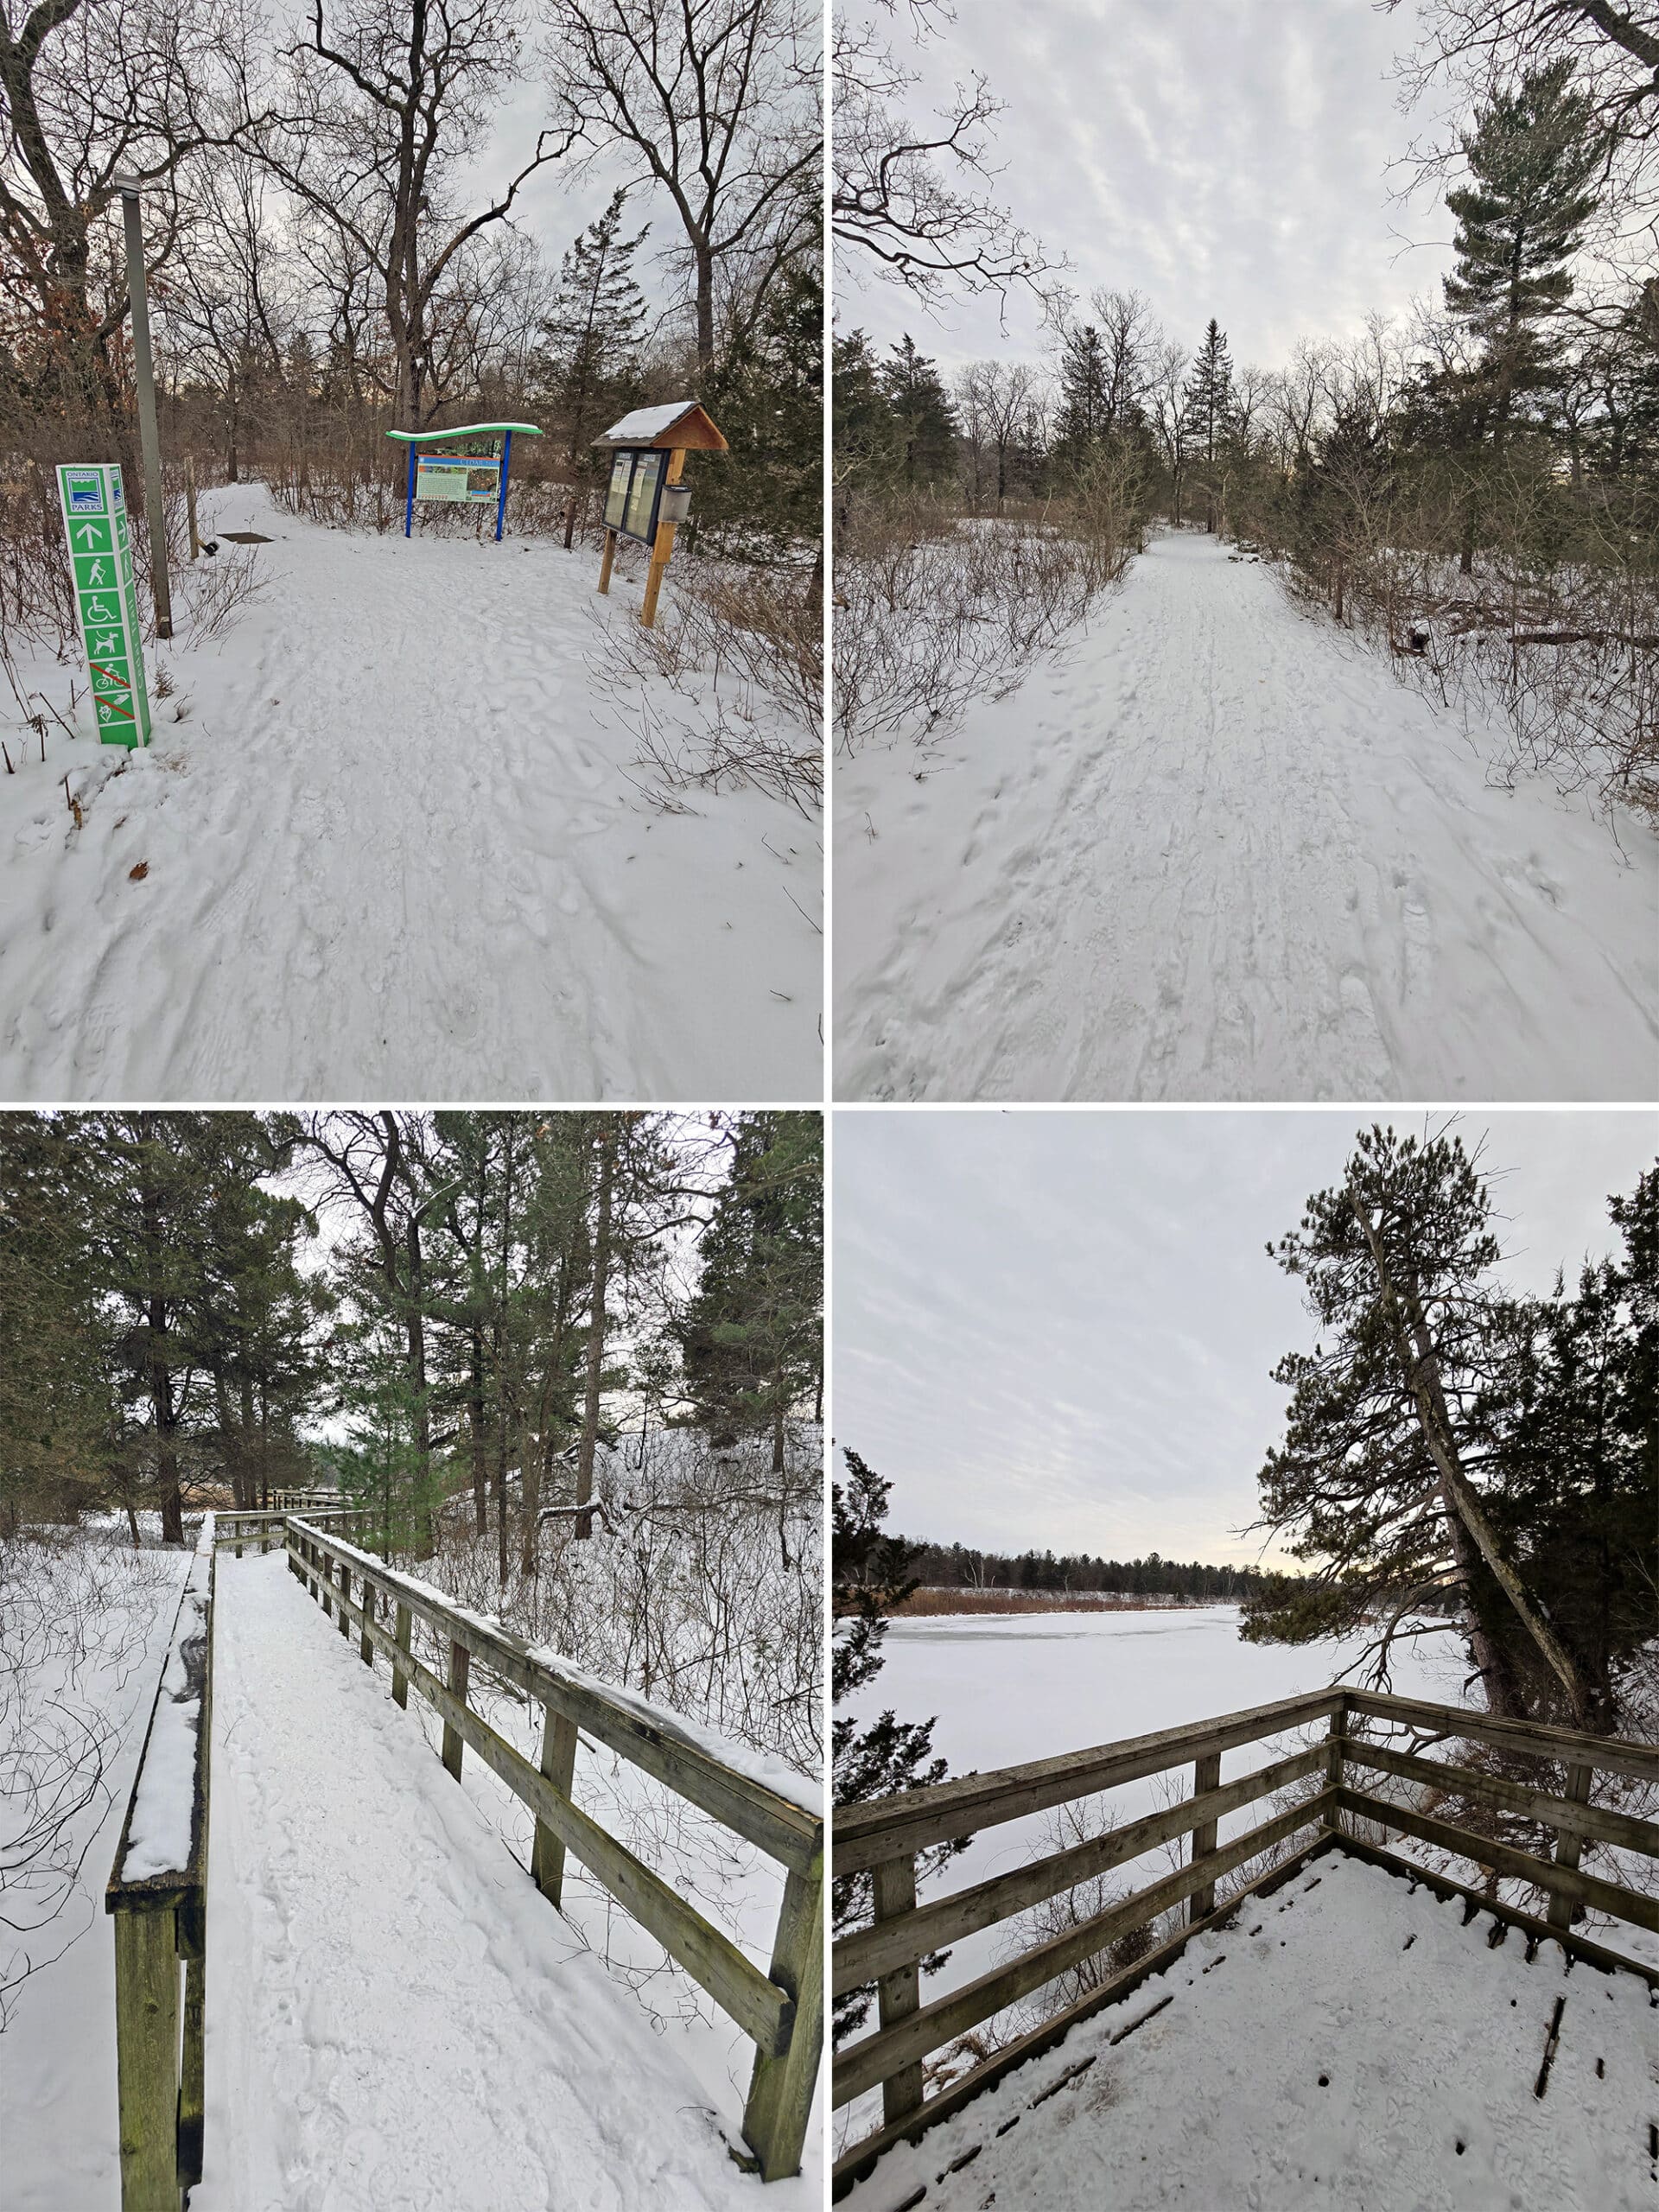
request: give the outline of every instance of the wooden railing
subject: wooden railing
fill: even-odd
[[[245,1545],[253,1547],[261,1554],[284,1545],[286,1523],[291,1516],[287,1508],[264,1510],[239,1509],[217,1513],[215,1544],[217,1549],[231,1548],[239,1559]],[[363,1539],[372,1525],[372,1516],[367,1509],[343,1504],[313,1510],[305,1516],[317,1523],[326,1523],[334,1531]]]
[[[206,1920],[214,1573],[214,1516],[205,1517],[179,1605],[105,1895],[105,1909],[114,1918],[119,2152],[124,2212],[179,2212],[183,2192],[201,2177],[202,2163]]]
[[[559,1906],[567,1853],[582,1863],[753,2040],[756,2054],[742,2132],[763,2179],[778,2179],[798,2171],[823,2050],[823,1819],[721,1760],[664,1713],[563,1667],[549,1655],[309,1520],[289,1517],[284,1532],[290,1567],[348,1637],[355,1628],[364,1663],[381,1656],[391,1669],[391,1696],[404,1707],[411,1683],[443,1720],[442,1763],[456,1780],[469,1746],[537,1816],[531,1872],[546,1897]],[[768,1974],[573,1801],[578,1731],[603,1744],[759,1847],[787,1871]],[[474,1660],[543,1710],[539,1766],[532,1764],[468,1704],[469,1671]],[[412,1624],[419,1619],[435,1634],[447,1656],[444,1681],[411,1653]]]
[[[873,1920],[835,1942],[830,1957],[835,1994],[875,1985],[878,2026],[837,2055],[832,2101],[839,2107],[880,2087],[881,2125],[843,2154],[834,2171],[838,2196],[895,2141],[912,2139],[1174,1960],[1199,1924],[1231,1915],[1242,1895],[1281,1883],[1314,1851],[1338,1846],[1421,1878],[1421,1868],[1344,1827],[1356,1819],[1410,1835],[1544,1890],[1550,1900],[1546,1921],[1479,1895],[1478,1904],[1599,1963],[1637,1963],[1569,1929],[1574,1910],[1586,1907],[1659,1930],[1659,1900],[1579,1870],[1584,1841],[1594,1839],[1659,1859],[1659,1827],[1589,1803],[1596,1771],[1659,1781],[1659,1749],[1491,1718],[1476,1712],[1337,1688],[1210,1720],[837,1809],[833,1827],[835,1872],[871,1876]],[[929,1847],[1177,1768],[1191,1768],[1191,1794],[1178,1803],[952,1893],[918,1903],[915,1859]],[[920,2002],[920,1962],[931,1955],[1182,1836],[1191,1837],[1185,1864],[925,2005]],[[925,2060],[937,2050],[1184,1904],[1184,1927],[932,2096],[925,2094]],[[1526,1815],[1555,1830],[1554,1855],[1542,1858],[1351,1785],[1350,1769],[1388,1773]],[[1427,1739],[1481,1741],[1566,1772],[1565,1795],[1418,1755]],[[1224,1751],[1311,1726],[1316,1739],[1223,1786],[1219,1770]],[[1304,1783],[1314,1784],[1268,1819],[1218,1845],[1218,1823],[1228,1813]],[[1268,1853],[1275,1863],[1216,1910],[1216,1886],[1225,1877]],[[1368,1722],[1410,1732],[1419,1749],[1402,1752],[1364,1732]],[[1659,1973],[1636,1966],[1657,1987]]]

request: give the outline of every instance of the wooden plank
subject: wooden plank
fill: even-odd
[[[887,1857],[911,1855],[927,1847],[1187,1763],[1199,1757],[1328,1719],[1339,1707],[1341,1693],[1332,1690],[1291,1698],[1204,1722],[1109,1744],[1034,1763],[973,1776],[836,1809],[833,1852],[836,1874],[868,1870]]]
[[[178,2167],[179,2066],[179,1976],[174,1906],[124,1901],[114,1913],[115,1972],[119,2143],[123,2212],[179,2212],[181,2188]]]
[[[1559,1796],[1452,1764],[1400,1752],[1361,1738],[1349,1738],[1345,1753],[1348,1764],[1384,1772],[1471,1797],[1521,1814],[1559,1829],[1564,1843],[1570,1839],[1576,1847],[1569,1858],[1559,1861],[1576,1868],[1584,1840],[1600,1840],[1659,1859],[1659,1825],[1588,1804],[1584,1795],[1591,1786],[1589,1768],[1569,1768],[1569,1793],[1572,1776],[1583,1776],[1579,1796]]]
[[[1593,1770],[1586,1764],[1572,1764],[1567,1769],[1566,1781],[1566,1801],[1581,1808],[1587,1802],[1593,1779]],[[1584,1840],[1583,1834],[1569,1828],[1558,1830],[1554,1856],[1557,1864],[1575,1872],[1580,1866]],[[1570,1926],[1573,1910],[1573,1900],[1558,1888],[1553,1892],[1547,1914],[1550,1924],[1558,1927]],[[1652,1832],[1659,1847],[1659,1827]],[[1655,1847],[1650,1846],[1649,1855],[1655,1855]]]
[[[463,1643],[451,1641],[449,1655],[448,1689],[454,1703],[462,1707],[467,1706],[471,1654]],[[443,1732],[442,1748],[442,1763],[454,1778],[459,1781],[461,1774],[464,1738],[460,1727],[447,1722]],[[372,1630],[365,1627],[365,1635],[372,1634]]]
[[[1601,1878],[1574,1872],[1462,1827],[1403,1808],[1345,1786],[1340,1796],[1344,1808],[1391,1828],[1397,1828],[1506,1875],[1564,1893],[1571,1899],[1659,1933],[1659,1900],[1641,1896]]]
[[[1226,1844],[1198,1867],[1185,1867],[918,2011],[899,2028],[868,2036],[844,2050],[835,2066],[833,2100],[839,2106],[864,2093],[902,2066],[924,2057],[1014,2002],[1039,1989],[1117,1939],[1180,1903],[1205,1881],[1212,1881],[1302,1828],[1325,1822],[1329,1796],[1324,1792]]]
[[[875,1923],[914,1918],[917,1902],[915,1865],[912,1859],[886,1860],[873,1871]],[[879,1978],[877,1987],[878,2018],[882,2031],[894,2030],[918,2012],[920,2004],[918,1965],[910,1962],[895,1967]],[[918,2057],[886,2075],[881,2082],[884,2121],[890,2124],[921,2105],[925,2092],[923,2063]]]
[[[908,1921],[860,1929],[836,1941],[832,1949],[832,1986],[836,1995],[864,1984],[906,1959],[920,1959],[1154,1848],[1207,1819],[1217,1819],[1318,1771],[1327,1758],[1320,1743],[1222,1786],[1202,1799],[1189,1799],[1051,1856],[922,1905]]]
[[[400,1656],[411,1682],[443,1719],[447,1733],[452,1728],[564,1843],[568,1853],[589,1869],[620,1903],[767,2053],[777,2056],[787,2048],[793,2008],[785,1992],[770,1982],[740,1949],[617,1840],[556,1789],[526,1759],[412,1655]],[[377,1621],[368,1631],[390,1660],[397,1655],[397,1648]]]
[[[400,1664],[397,1654],[407,1655],[410,1651],[412,1624],[410,1610],[406,1604],[398,1604],[396,1608],[394,1643],[397,1649],[392,1657],[392,1698],[397,1706],[406,1709],[409,1687],[407,1667]]]
[[[184,2010],[177,2119],[177,2164],[180,2185],[187,2190],[202,2179],[205,2106],[205,1953],[200,1950],[186,1960],[184,1969]]]
[[[1625,1972],[1638,1976],[1659,1996],[1659,1969],[1572,1930],[1554,1927],[1543,1919],[1522,1909],[1489,1897],[1485,1893],[1394,1851],[1344,1833],[1338,1840],[1343,1851],[1394,1875],[1408,1877],[1445,1899],[1459,1898],[1541,1941],[1548,1940],[1559,1945],[1564,1951],[1605,1973]]]
[[[1641,1779],[1659,1780],[1659,1748],[1533,1723],[1501,1719],[1477,1711],[1353,1689],[1347,1694],[1351,1706],[1356,1711],[1445,1735],[1472,1738],[1527,1756],[1564,1764],[1587,1764],[1599,1771],[1618,1773]]]
[[[1220,1787],[1221,1753],[1212,1751],[1194,1762],[1193,1800],[1208,1796]],[[1190,1862],[1195,1866],[1216,1851],[1219,1823],[1213,1816],[1192,1828],[1190,1847]],[[1212,1880],[1194,1890],[1187,1901],[1187,1918],[1190,1925],[1207,1918],[1215,1910],[1215,1885]]]
[[[671,1715],[658,1719],[620,1699],[613,1702],[603,1686],[567,1673],[513,1632],[435,1599],[430,1590],[378,1560],[302,1523],[327,1554],[349,1559],[383,1593],[408,1607],[448,1641],[461,1641],[479,1661],[537,1701],[558,1710],[590,1737],[618,1752],[786,1866],[804,1872],[823,1851],[823,1818],[725,1764],[702,1746],[677,1733]]]
[[[993,2055],[950,2086],[927,2100],[920,2112],[894,2126],[883,2128],[856,2143],[838,2159],[833,2170],[832,2196],[838,2200],[857,2182],[868,2177],[879,2158],[901,2140],[917,2144],[928,2129],[957,2113],[1014,2071],[1056,2048],[1075,2026],[1131,1995],[1141,1984],[1174,1964],[1203,1927],[1227,1927],[1251,1899],[1266,1896],[1294,1878],[1309,1861],[1338,1847],[1340,1840],[1327,1830],[1230,1898],[1208,1921],[1198,1926],[1185,1926],[1147,1955]]]
[[[743,2136],[758,2157],[762,2181],[780,2179],[798,2171],[821,2062],[823,2035],[823,1861],[807,1873],[788,1872],[768,1978],[794,2000],[794,2017],[786,2050],[772,2056],[757,2053],[743,2122]]]
[[[572,1796],[578,1732],[574,1723],[550,1708],[544,1708],[540,1770],[544,1778],[568,1801]],[[555,1831],[539,1819],[535,1827],[531,1871],[543,1895],[556,1908],[561,1905],[565,1847]]]

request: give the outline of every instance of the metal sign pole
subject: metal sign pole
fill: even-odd
[[[148,308],[139,188],[134,181],[114,179],[122,199],[147,521],[156,632],[159,639],[171,639],[173,630],[165,537],[165,521]]]
[[[412,530],[412,514],[415,499],[417,463],[416,459],[417,448],[411,442],[408,448],[408,461],[405,519],[405,537],[410,538]]]

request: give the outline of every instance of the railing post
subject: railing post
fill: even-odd
[[[205,2011],[206,1898],[204,1891],[191,1906],[181,1907],[178,1923],[181,1947],[184,1953],[184,2011],[177,2124],[179,2183],[186,2190],[201,2179],[205,2119]]]
[[[1594,1772],[1591,1766],[1573,1764],[1567,1767],[1564,1795],[1568,1802],[1581,1804],[1588,1802]],[[1563,1831],[1557,1834],[1554,1855],[1556,1865],[1576,1872],[1582,1854],[1583,1838],[1575,1833]],[[1564,1928],[1571,1926],[1573,1907],[1572,1898],[1558,1890],[1550,1895],[1547,1917],[1549,1925]]]
[[[405,1655],[410,1651],[411,1631],[411,1611],[407,1605],[400,1603],[396,1605],[394,1642]],[[396,1704],[402,1708],[407,1708],[409,1681],[408,1674],[393,1663],[392,1696]]]
[[[872,1871],[874,1920],[880,1923],[914,1910],[918,1901],[914,1856],[905,1856],[880,1862]],[[882,2030],[897,2024],[919,2008],[919,1963],[911,1962],[877,1980],[879,2022]],[[919,2059],[882,2082],[883,2124],[897,2121],[920,2107],[924,2098],[924,2067]]]
[[[349,1567],[342,1561],[340,1566],[340,1599],[339,1621],[340,1632],[343,1637],[348,1637],[350,1630],[347,1609],[350,1599],[352,1579]]]
[[[762,2180],[771,2183],[798,2171],[822,2054],[823,2013],[822,1905],[823,1902],[823,1853],[807,1870],[787,1874],[769,1976],[796,2000],[788,2049],[777,2057],[757,2053],[743,2124],[743,2135],[760,2160]]]
[[[243,1554],[243,1524],[239,1516],[232,1523],[235,1536],[234,1548],[234,1556],[239,1560]]]
[[[370,1630],[376,1611],[376,1593],[365,1575],[359,1578],[363,1622],[359,1652],[364,1663],[372,1668],[373,1659],[373,1647]]]
[[[318,1576],[317,1592],[326,1618],[332,1618],[334,1610],[332,1577],[320,1547],[314,1545]]]
[[[1221,1777],[1221,1753],[1216,1752],[1196,1758],[1193,1768],[1193,1795],[1195,1798],[1219,1788]],[[1219,1821],[1209,1821],[1192,1829],[1190,1839],[1190,1863],[1194,1865],[1217,1849]],[[1187,1900],[1187,1919],[1189,1926],[1209,1916],[1215,1908],[1215,1886],[1212,1881],[1194,1891]]]
[[[453,1697],[464,1705],[467,1701],[471,1653],[459,1642],[451,1641],[448,1687]],[[461,1779],[464,1740],[459,1731],[446,1720],[443,1727],[442,1761],[446,1768],[457,1781]]]
[[[571,1796],[578,1732],[575,1723],[544,1706],[544,1720],[539,1770],[567,1799]],[[536,1824],[531,1870],[540,1891],[556,1908],[561,1905],[565,1845],[539,1818]]]
[[[123,2212],[179,2212],[179,1996],[175,1908],[120,1904],[114,1912],[119,2141]]]
[[[1331,1792],[1339,1791],[1344,1785],[1344,1740],[1350,1715],[1347,1698],[1339,1698],[1329,1722],[1328,1748],[1325,1771],[1325,1789]],[[1344,1834],[1343,1815],[1333,1804],[1326,1812],[1325,1826],[1332,1834]]]

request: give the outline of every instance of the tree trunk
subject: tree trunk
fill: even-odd
[[[598,1193],[598,1215],[593,1255],[593,1282],[588,1348],[584,1414],[578,1461],[575,1503],[582,1510],[591,1503],[606,1328],[606,1294],[610,1257],[616,1128],[602,1126],[600,1136],[601,1154]],[[584,1540],[591,1535],[592,1514],[579,1510],[575,1521],[575,1535]]]
[[[1426,1315],[1414,1288],[1397,1289],[1392,1281],[1378,1233],[1357,1199],[1353,1208],[1370,1249],[1396,1351],[1410,1384],[1420,1427],[1440,1477],[1440,1493],[1459,1563],[1467,1570],[1467,1546],[1473,1545],[1509,1600],[1527,1633],[1567,1692],[1576,1720],[1587,1726],[1589,1700],[1572,1660],[1530,1600],[1518,1575],[1507,1561],[1462,1468]],[[1508,1671],[1494,1652],[1495,1673],[1489,1677],[1489,1702]],[[1466,1585],[1473,1613],[1478,1595],[1474,1586]],[[1523,1711],[1506,1717],[1532,1718]],[[1477,1665],[1485,1665],[1477,1647]]]

